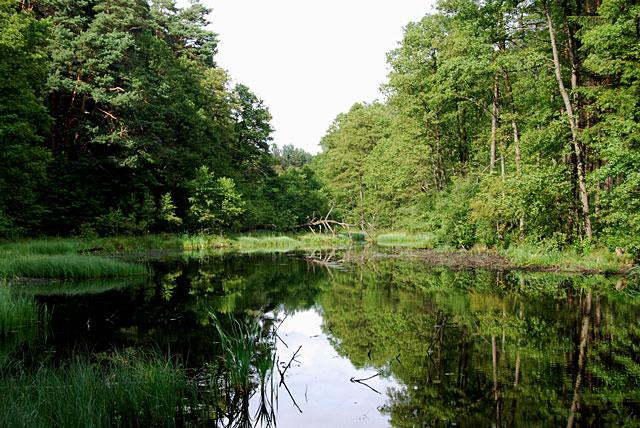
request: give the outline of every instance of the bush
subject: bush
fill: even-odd
[[[191,194],[189,198],[190,208],[190,214],[194,222],[202,229],[220,229],[231,226],[238,217],[244,213],[245,209],[245,203],[242,198],[242,195],[237,191],[235,183],[233,179],[225,177],[217,178],[206,166],[202,166],[196,172],[196,177],[190,182]]]

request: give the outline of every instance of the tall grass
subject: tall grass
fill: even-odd
[[[392,233],[381,234],[376,237],[376,242],[379,246],[390,247],[423,248],[433,249],[437,244],[437,239],[435,235],[427,233],[411,233],[398,232]]]
[[[146,277],[138,277],[126,279],[93,279],[64,281],[51,281],[31,283],[27,281],[23,284],[12,284],[12,286],[19,289],[21,295],[42,296],[66,296],[89,295],[101,294],[109,291],[127,288],[138,285],[146,281]]]
[[[248,407],[248,400],[256,391],[258,395],[258,409],[254,419],[262,426],[275,426],[275,417],[274,406],[277,401],[277,388],[274,375],[277,362],[275,347],[275,331],[265,328],[255,319],[242,320],[229,316],[230,327],[225,328],[222,323],[213,313],[209,314],[218,333],[222,350],[221,362],[219,366],[222,370],[222,375],[216,380],[218,387],[225,392],[226,407],[230,407],[239,402],[247,404],[241,407],[236,405],[234,419],[242,421],[242,426],[253,426],[252,419]]]
[[[11,243],[7,243],[0,245],[0,255],[10,256],[11,255],[53,255],[74,253],[82,250],[87,247],[86,243],[72,239],[51,239],[47,240],[39,240]]]
[[[501,254],[515,264],[522,266],[549,266],[570,269],[576,268],[581,269],[595,270],[605,272],[617,272],[628,266],[629,260],[623,257],[619,257],[614,253],[603,248],[590,249],[589,251],[582,254],[578,253],[575,249],[570,249],[557,250],[524,243],[525,244],[513,245],[505,250],[503,250]]]
[[[102,364],[81,359],[77,359],[57,367],[42,366],[34,372],[27,373],[18,371],[0,378],[0,389],[3,393],[3,398],[0,402],[0,427],[43,427],[47,426],[76,427],[159,426],[177,426],[182,418],[183,398],[189,395],[185,372],[171,361],[155,356],[143,356],[121,353]]]
[[[37,328],[38,324],[43,318],[39,309],[34,299],[26,296],[18,295],[12,291],[5,284],[0,284],[0,338],[6,337],[12,334],[19,334],[23,336],[30,336],[29,332],[34,332]]]
[[[180,238],[180,248],[189,251],[194,251],[211,249],[224,248],[229,246],[230,242],[227,238],[216,235],[185,235]]]
[[[69,279],[103,278],[130,277],[144,275],[147,271],[146,267],[110,258],[72,254],[63,254],[59,255],[27,255],[9,258],[0,258],[0,277],[8,278],[13,277],[44,278]]]
[[[348,245],[352,241],[346,236],[342,236],[326,234],[314,234],[309,233],[289,236],[281,235],[270,235],[240,236],[236,237],[231,240],[231,248],[236,248],[241,252],[286,252],[298,250],[308,250],[313,249],[317,250],[324,249],[330,249]]]

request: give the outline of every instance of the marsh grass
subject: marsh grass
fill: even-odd
[[[61,254],[59,255],[25,255],[14,257],[5,257],[0,259],[0,277],[9,278],[16,277],[39,278],[74,279],[130,277],[145,275],[148,271],[145,266],[129,263],[111,258],[72,254]]]
[[[217,379],[218,388],[228,391],[224,394],[228,403],[239,402],[246,404],[235,409],[236,413],[232,419],[240,420],[248,426],[253,426],[252,420],[259,422],[263,426],[270,426],[275,425],[275,418],[274,405],[277,401],[278,389],[275,383],[275,369],[277,362],[275,340],[275,331],[270,328],[266,328],[256,319],[241,320],[232,316],[228,316],[229,325],[225,325],[211,312],[210,316],[217,331],[222,351],[221,360],[219,366],[222,370],[222,376]],[[249,413],[248,403],[249,399],[254,393],[258,394],[258,402],[256,414],[252,417]]]
[[[32,336],[36,331],[40,322],[46,318],[45,314],[38,307],[34,299],[30,297],[16,294],[6,284],[0,284],[0,338],[5,338],[10,335],[15,334],[19,334],[22,336]]]
[[[229,247],[231,244],[228,238],[216,235],[185,235],[180,238],[180,248],[187,251],[194,251],[216,249]]]
[[[23,255],[54,255],[75,253],[83,250],[87,245],[78,240],[68,239],[51,239],[47,240],[39,240],[11,243],[7,243],[0,245],[0,255],[10,256]]]
[[[599,248],[591,249],[581,254],[574,249],[566,249],[562,250],[550,249],[529,244],[520,244],[518,245],[513,245],[507,249],[502,251],[501,254],[515,264],[522,266],[554,266],[562,268],[570,269],[574,268],[599,271],[607,273],[614,273],[630,266],[630,260],[624,257],[620,257],[608,250],[603,248]]]
[[[139,277],[128,279],[103,279],[99,280],[91,279],[86,280],[60,281],[51,281],[31,283],[27,282],[23,283],[12,283],[12,287],[19,289],[20,294],[34,296],[66,296],[89,295],[95,295],[114,290],[124,289],[144,283],[145,278]]]
[[[0,427],[37,427],[46,426],[79,427],[156,426],[177,426],[181,417],[183,398],[188,396],[188,384],[184,371],[172,361],[157,356],[126,353],[117,353],[105,362],[93,362],[83,359],[76,359],[56,367],[42,366],[32,372],[15,371],[0,378],[0,388],[3,392],[3,398],[0,402]]]
[[[348,246],[352,241],[346,236],[326,234],[315,234],[308,233],[288,236],[280,235],[270,235],[238,236],[231,239],[231,248],[236,248],[243,253],[276,252],[288,252],[298,250],[316,250],[338,248]]]
[[[241,392],[250,392],[254,384],[254,375],[258,375],[260,383],[264,383],[267,377],[271,375],[275,364],[275,347],[271,335],[265,331],[257,320],[245,321],[229,316],[229,327],[223,326],[222,322],[212,312],[210,316],[217,331],[223,353],[222,358],[222,363],[232,387]]]
[[[437,239],[435,235],[427,233],[414,233],[397,232],[393,233],[380,234],[376,238],[376,242],[379,246],[388,247],[400,247],[411,248],[432,249],[436,247],[437,243]]]

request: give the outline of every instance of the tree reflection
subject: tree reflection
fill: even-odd
[[[326,332],[332,335],[335,348],[359,367],[369,366],[400,381],[401,386],[387,391],[388,401],[383,410],[390,415],[391,425],[399,427],[435,426],[456,424],[486,426],[521,426],[537,421],[543,425],[593,426],[633,419],[638,412],[640,328],[633,311],[638,309],[638,300],[622,295],[614,288],[615,280],[558,275],[513,273],[499,274],[430,270],[415,263],[398,261],[381,261],[375,268],[334,275],[331,292],[322,297]]]

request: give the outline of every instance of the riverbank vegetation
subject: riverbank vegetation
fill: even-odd
[[[317,159],[318,169],[339,217],[367,227],[406,230],[433,234],[438,245],[469,249],[478,245],[502,250],[514,245],[540,252],[567,250],[580,256],[594,251],[625,252],[637,257],[640,250],[638,211],[638,148],[640,107],[637,2],[615,0],[558,2],[452,1],[438,1],[435,12],[407,25],[401,45],[387,55],[391,73],[383,86],[385,99],[371,104],[359,103],[337,117],[322,142],[323,152]],[[506,252],[520,258],[520,250]]]
[[[114,5],[97,0],[84,2],[1,0],[0,11],[0,141],[8,142],[0,155],[0,199],[0,237],[9,241],[25,237],[58,236],[83,238],[18,244],[21,259],[1,261],[0,276],[36,275],[65,278],[132,275],[140,272],[116,260],[84,256],[152,249],[209,250],[219,248],[288,250],[336,245],[336,239],[319,235],[288,238],[279,236],[323,227],[318,219],[348,226],[347,232],[365,230],[380,246],[494,251],[521,265],[626,266],[640,255],[638,123],[640,111],[637,3],[618,0],[564,2],[439,1],[434,12],[406,26],[401,44],[387,55],[390,69],[380,102],[356,105],[336,118],[321,143],[323,152],[315,157],[291,146],[272,146],[271,116],[265,103],[216,64],[217,36],[207,28],[208,9],[196,1],[182,9],[173,1],[124,1]],[[277,237],[234,237],[265,230]]]

